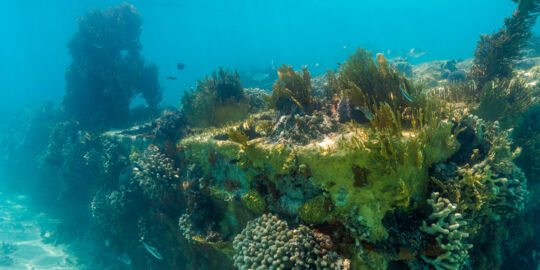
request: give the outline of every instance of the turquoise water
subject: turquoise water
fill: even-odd
[[[360,46],[376,52],[391,52],[390,57],[402,55],[414,48],[424,50],[427,54],[413,61],[420,62],[441,59],[463,59],[471,57],[479,35],[493,32],[499,28],[504,18],[510,14],[516,4],[508,0],[480,1],[391,1],[341,1],[337,3],[325,1],[152,1],[141,0],[131,2],[136,6],[144,21],[141,39],[144,56],[160,67],[160,81],[165,89],[165,101],[173,105],[195,81],[207,74],[217,66],[240,69],[267,68],[273,60],[276,66],[286,63],[298,68],[302,65],[309,65],[313,74],[321,74],[336,67],[335,63],[341,61]],[[66,46],[77,27],[76,20],[92,8],[104,8],[120,4],[124,1],[5,1],[0,12],[0,36],[0,71],[3,83],[2,91],[8,95],[1,108],[5,111],[13,106],[45,100],[59,101],[64,93],[64,71],[71,61]],[[180,73],[175,71],[177,61],[183,62],[189,67]],[[165,77],[176,72],[182,78],[176,81],[167,81]]]
[[[107,0],[7,0],[0,5],[0,269],[391,269],[540,269],[540,113],[540,28],[533,25],[540,10],[540,0],[338,1],[239,0],[231,1],[134,0],[130,2]],[[505,27],[516,8],[532,4],[530,19]],[[479,43],[480,36],[494,33],[489,42]]]

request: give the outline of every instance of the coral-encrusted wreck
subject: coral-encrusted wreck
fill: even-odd
[[[80,21],[81,29],[72,42],[74,62],[68,71],[68,90],[60,113],[71,112],[78,116],[46,124],[30,121],[27,130],[39,130],[45,136],[24,140],[21,149],[32,149],[26,158],[36,163],[42,176],[36,186],[46,187],[50,194],[43,197],[56,203],[63,221],[53,238],[59,242],[71,242],[78,250],[81,263],[88,268],[188,269],[496,269],[513,265],[525,268],[536,263],[538,251],[538,225],[533,215],[538,212],[540,191],[538,119],[539,112],[537,83],[540,76],[536,64],[525,71],[492,69],[492,60],[500,56],[508,66],[520,55],[517,51],[498,56],[499,47],[490,48],[504,33],[482,38],[475,60],[435,62],[407,68],[408,78],[397,69],[404,64],[394,64],[381,54],[375,56],[361,48],[336,71],[313,79],[306,66],[299,71],[285,65],[279,69],[273,92],[243,88],[238,73],[221,69],[198,83],[196,88],[186,94],[179,109],[164,111],[158,118],[154,111],[146,111],[134,121],[130,120],[125,102],[140,92],[154,108],[160,97],[153,66],[146,66],[138,54],[139,44],[123,44],[138,38],[140,23],[133,8],[125,5],[104,13],[92,12],[87,17],[134,19],[123,22],[131,36],[118,36],[114,46],[128,46],[129,56],[114,60],[120,76],[124,61],[137,60],[141,87],[123,94],[124,88],[114,88],[113,93],[130,97],[124,101],[107,96],[101,98],[106,104],[120,102],[118,110],[122,117],[107,124],[134,125],[129,129],[105,131],[95,122],[103,117],[105,107],[96,107],[96,112],[77,106],[82,96],[100,94],[105,86],[91,87],[72,78],[85,72],[78,69],[82,60],[98,65],[103,59],[80,59],[75,56],[78,42],[85,39],[89,21]],[[514,17],[522,15],[528,23],[535,18],[538,5],[527,6],[522,0]],[[510,45],[509,50],[522,49],[530,27],[509,29],[521,38]],[[14,166],[25,160],[13,148]],[[425,88],[410,76],[427,82]],[[101,81],[107,82],[108,75],[102,74]],[[463,74],[474,65],[468,77]]]

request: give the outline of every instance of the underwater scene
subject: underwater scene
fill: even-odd
[[[226,1],[222,0],[76,0],[9,0],[0,2],[0,199],[0,269],[29,270],[120,270],[217,269],[412,270],[505,269],[540,270],[540,28],[535,24],[540,13],[540,0],[413,1],[317,0]]]

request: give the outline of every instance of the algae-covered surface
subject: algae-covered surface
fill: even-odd
[[[105,9],[94,9],[81,16],[68,47],[71,62],[65,73],[66,92],[60,104],[48,103],[26,110],[0,122],[5,132],[0,134],[0,166],[6,170],[0,197],[0,269],[275,269],[324,269],[341,270],[374,269],[452,270],[465,269],[539,269],[540,265],[540,115],[540,39],[534,36],[534,25],[540,9],[538,0],[513,1],[514,13],[509,12],[499,31],[479,37],[472,59],[419,61],[426,52],[415,48],[401,54],[358,48],[340,56],[339,63],[323,73],[318,64],[298,66],[271,62],[270,68],[244,71],[220,67],[194,82],[171,107],[162,85],[161,68],[142,57],[142,14],[128,2]],[[190,75],[189,66],[179,61],[166,79],[169,84]]]

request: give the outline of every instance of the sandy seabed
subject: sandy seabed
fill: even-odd
[[[41,229],[45,227],[53,227],[58,221],[47,217],[45,214],[34,212],[25,205],[28,205],[28,200],[26,196],[20,195],[8,194],[4,192],[0,192],[0,244],[5,243],[12,244],[15,248],[13,252],[6,254],[11,258],[12,263],[8,265],[2,265],[0,260],[0,269],[27,270],[33,269],[38,270],[79,269],[72,264],[64,247],[45,243],[46,232]],[[5,254],[0,249],[0,257]]]

